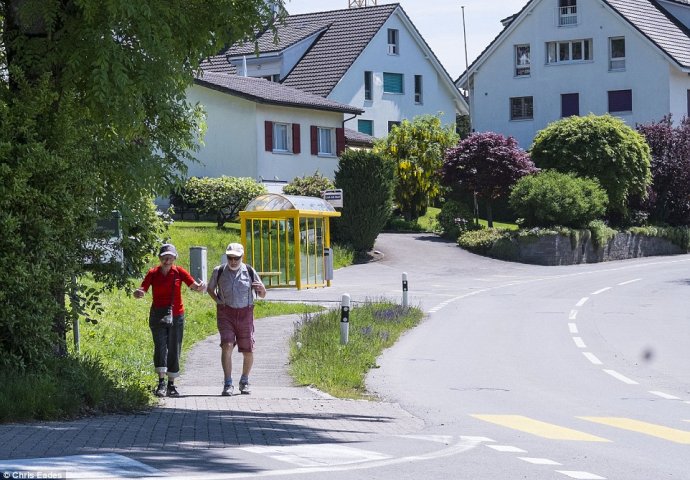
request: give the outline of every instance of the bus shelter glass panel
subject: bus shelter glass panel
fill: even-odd
[[[264,283],[268,286],[295,285],[294,264],[294,220],[281,218],[270,219],[248,219],[246,223],[245,244],[247,246],[245,256],[246,260],[261,276]]]
[[[300,263],[301,279],[302,285],[307,287],[314,286],[320,286],[325,283],[324,276],[324,233],[325,223],[323,218],[300,218]]]

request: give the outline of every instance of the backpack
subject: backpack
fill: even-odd
[[[216,277],[216,295],[219,296],[220,277],[225,269],[225,264],[218,270]],[[250,275],[250,279],[252,283],[256,281],[256,274],[254,269],[250,264],[245,264]],[[258,294],[252,289],[253,293],[258,297]]]

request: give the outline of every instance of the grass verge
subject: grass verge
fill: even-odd
[[[387,301],[366,303],[351,310],[349,320],[349,342],[345,345],[340,345],[340,311],[336,309],[323,313],[303,315],[301,322],[297,324],[290,345],[290,372],[297,382],[304,385],[312,385],[336,397],[358,399],[367,397],[364,382],[366,374],[371,368],[377,368],[376,360],[385,349],[393,345],[402,333],[417,325],[423,317],[423,312],[417,307],[403,307]]]
[[[0,372],[0,422],[62,419],[97,413],[130,412],[146,408],[156,403],[150,392],[156,377],[153,368],[153,345],[148,324],[149,296],[142,300],[133,299],[130,291],[114,290],[100,295],[102,314],[93,314],[100,321],[96,324],[80,322],[80,354],[74,351],[71,332],[67,335],[71,351],[69,357],[55,360],[44,371],[24,372],[5,370]],[[178,264],[189,269],[189,246],[207,246],[209,269],[218,262],[228,243],[239,240],[239,226],[231,226],[218,230],[213,222],[176,222],[170,229],[170,239],[176,246],[180,255]],[[215,308],[209,296],[183,288],[186,317],[183,351],[183,374],[185,356],[194,343],[216,333]],[[296,303],[276,303],[268,301],[257,301],[255,311],[258,324],[263,317],[320,311],[321,307]],[[343,256],[346,262],[347,250]]]

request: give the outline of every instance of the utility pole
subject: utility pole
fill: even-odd
[[[465,63],[466,67],[465,77],[465,88],[467,97],[468,111],[469,120],[470,132],[472,131],[472,125],[471,110],[470,101],[469,78],[469,70],[467,47],[467,42],[465,20],[465,15],[464,6],[461,6],[462,16],[463,33],[464,45]]]
[[[461,5],[463,30],[464,48],[466,70],[465,73],[465,87],[467,98],[469,126],[470,135],[473,130],[472,125],[469,82],[469,68],[467,48],[467,43],[464,6]],[[479,224],[479,210],[476,190],[473,194],[474,220],[477,227]]]

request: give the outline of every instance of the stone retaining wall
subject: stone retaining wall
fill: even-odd
[[[543,265],[567,265],[585,263],[592,263],[641,257],[687,253],[678,246],[663,238],[629,233],[618,233],[602,248],[597,248],[592,244],[590,231],[584,230],[578,238],[557,234],[531,237],[529,236],[498,240],[488,253],[490,257],[523,263]]]

